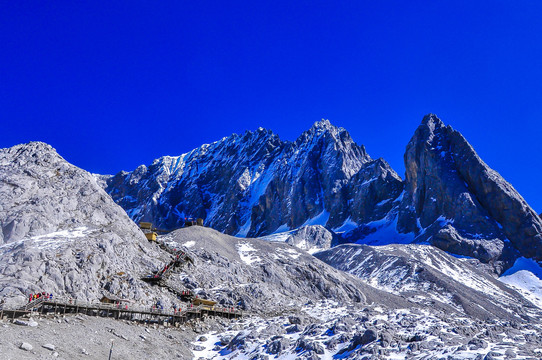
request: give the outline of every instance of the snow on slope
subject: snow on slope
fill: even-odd
[[[499,279],[500,281],[513,287],[538,306],[542,308],[542,269],[538,263],[533,260],[522,257],[522,258],[517,259],[513,267],[507,270]]]
[[[383,217],[391,209],[391,202],[402,190],[402,180],[383,159],[372,160],[362,146],[358,146],[344,129],[335,127],[323,119],[299,136],[295,142],[283,141],[271,131],[260,128],[254,132],[248,131],[241,135],[235,134],[208,145],[204,145],[180,157],[161,157],[147,167],[143,165],[131,172],[121,172],[108,179],[106,190],[118,204],[122,206],[134,221],[151,221],[159,228],[174,229],[182,226],[185,217],[199,217],[205,219],[205,224],[225,233],[245,237],[259,236],[297,228],[304,225],[321,225],[337,227],[348,218],[364,223]],[[376,208],[374,216],[371,208]]]
[[[452,311],[479,318],[498,317],[502,319],[510,318],[533,317],[540,310],[518,293],[470,263],[471,260],[455,258],[432,246],[415,244],[405,245],[399,244],[375,247],[349,244],[341,245],[315,255],[316,257],[338,269],[348,272],[359,277],[374,287],[399,295],[405,296],[412,301],[435,306],[442,306]]]

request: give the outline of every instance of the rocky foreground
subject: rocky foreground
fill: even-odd
[[[106,359],[113,341],[113,359],[162,359],[166,358],[189,359],[333,359],[339,358],[360,359],[534,359],[542,357],[541,326],[531,324],[495,320],[483,321],[460,317],[451,318],[445,313],[414,308],[391,310],[375,305],[359,308],[324,301],[316,303],[308,303],[299,311],[265,318],[254,316],[237,321],[214,319],[186,324],[180,328],[171,328],[77,315],[52,317],[0,322],[0,350],[3,359]]]

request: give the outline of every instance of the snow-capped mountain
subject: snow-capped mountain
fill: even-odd
[[[397,243],[426,242],[451,253],[473,257],[492,265],[497,273],[501,273],[511,266],[519,256],[542,260],[542,221],[512,186],[480,159],[472,147],[459,132],[446,125],[433,114],[425,116],[406,148],[405,159],[406,176],[404,182],[383,159],[372,160],[363,147],[356,144],[345,129],[335,127],[326,120],[317,122],[294,142],[282,141],[276,134],[262,128],[242,135],[235,134],[209,145],[204,145],[184,155],[157,159],[149,167],[142,165],[132,172],[121,172],[108,179],[106,190],[127,212],[134,221],[150,221],[164,229],[180,228],[185,217],[202,217],[206,225],[228,234],[253,237],[294,230],[307,225],[321,225],[340,236],[334,244],[350,242],[378,245]]]
[[[399,232],[408,221],[403,221],[406,199],[412,196],[382,159],[374,161],[358,148],[365,159],[355,173],[344,169],[326,169],[328,176],[344,176],[341,189],[348,200],[344,206],[326,207],[326,181],[314,182],[321,189],[319,205],[329,210],[328,227],[334,213],[339,218],[337,232],[344,231],[342,238],[320,225],[310,225],[262,239],[233,237],[212,229],[197,226],[180,229],[159,237],[160,241],[176,248],[183,247],[195,263],[175,272],[166,280],[173,287],[191,290],[200,297],[218,300],[221,305],[239,307],[249,316],[241,323],[212,320],[186,326],[194,329],[194,340],[177,340],[175,329],[159,343],[161,353],[175,353],[180,346],[188,353],[186,357],[217,358],[360,358],[503,358],[533,358],[541,355],[541,270],[534,260],[521,257],[498,280],[491,272],[495,263],[484,259],[454,257],[433,246],[417,243],[374,246],[341,243],[349,236],[378,244],[414,240],[430,242],[428,228],[421,227],[406,234]],[[102,189],[91,174],[68,163],[45,143],[31,143],[0,150],[0,222],[3,236],[0,248],[0,295],[5,299],[21,304],[30,292],[45,290],[83,300],[97,301],[104,292],[142,304],[160,302],[168,307],[180,302],[176,295],[162,287],[149,285],[140,278],[169,263],[171,255],[146,239],[131,219]],[[333,127],[321,122],[305,135],[316,139],[311,160],[299,158],[300,164],[296,172],[290,167],[280,168],[299,185],[309,181],[301,175],[323,170],[316,155],[334,152]],[[84,336],[76,341],[89,344],[99,331],[88,318],[79,317],[80,326],[70,325]],[[161,174],[166,179],[187,166],[180,158],[161,158]],[[283,147],[266,148],[262,162],[276,165],[274,155],[293,151],[296,143],[284,143]],[[129,335],[121,338],[138,350],[144,338],[140,326],[124,324],[126,334],[135,334],[136,343]],[[47,330],[63,334],[66,347],[75,345],[62,324],[47,320]],[[140,173],[117,175],[117,179],[140,181],[151,167]],[[361,199],[375,196],[373,211],[360,211]],[[218,175],[221,170],[202,170],[194,163],[194,176]],[[35,331],[25,329],[25,335],[43,339],[42,327]],[[152,359],[157,345],[149,341],[143,346]],[[8,354],[19,350],[4,341],[0,346]],[[1,327],[4,335],[16,331],[11,323]],[[169,194],[174,184],[164,182],[163,194]],[[273,192],[267,188],[258,199],[258,204]],[[271,172],[271,182],[280,180],[280,173]],[[315,223],[322,211],[316,209],[311,214]],[[299,248],[312,251],[328,249],[313,256]],[[521,244],[510,241],[511,246],[521,252]],[[353,160],[345,156],[333,166]],[[414,224],[423,224],[414,210]],[[67,357],[70,352],[59,348],[60,356]],[[310,202],[297,199],[299,206]],[[261,130],[272,138],[277,136]],[[385,192],[387,184],[393,191]]]
[[[248,131],[242,135],[235,134],[177,157],[163,157],[156,160],[148,167],[143,165],[131,172],[121,172],[108,180],[106,189],[116,202],[122,206],[135,221],[151,221],[161,228],[170,229],[180,227],[186,217],[202,217],[207,225],[225,233],[241,236],[259,236],[313,224],[325,225],[330,228],[337,228],[348,222],[363,223],[380,219],[390,210],[392,202],[402,191],[401,179],[383,159],[372,160],[363,146],[356,145],[346,130],[332,126],[328,120],[322,120],[305,132],[294,142],[282,141],[276,134],[261,128],[253,132]]]

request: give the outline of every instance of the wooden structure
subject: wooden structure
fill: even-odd
[[[156,242],[157,238],[157,234],[153,228],[152,223],[148,222],[140,222],[139,225],[140,228],[146,236],[147,240]]]
[[[204,305],[209,307],[213,307],[218,303],[215,301],[209,300],[195,297],[192,301],[192,304],[196,305],[194,306]]]
[[[101,299],[100,298],[100,303],[109,304],[116,304],[129,303],[133,302],[131,300],[118,298],[114,296],[110,295],[103,295]]]
[[[72,314],[85,314],[89,316],[111,317],[117,319],[175,326],[190,320],[203,318],[205,316],[218,316],[230,319],[236,319],[244,316],[241,311],[230,308],[202,305],[196,306],[192,304],[188,307],[182,308],[177,311],[165,311],[154,308],[140,308],[122,304],[89,303],[73,299],[56,299],[54,300],[41,298],[33,301],[17,309],[12,309],[0,308],[0,319],[13,319],[36,312],[45,315],[52,314],[59,315]]]

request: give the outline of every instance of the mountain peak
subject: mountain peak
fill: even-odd
[[[50,145],[44,142],[38,141],[31,141],[31,142],[20,144],[12,147],[11,149],[21,150],[26,151],[38,153],[47,152],[55,152],[56,154],[56,150]]]
[[[320,121],[316,121],[313,125],[310,130],[313,130],[317,132],[328,132],[326,131],[337,132],[341,130],[342,129],[333,125],[328,119],[323,119],[323,117]]]
[[[438,118],[436,114],[430,113],[426,115],[425,115],[423,119],[422,120],[422,125],[428,126],[430,130],[433,131],[437,128],[440,128],[445,127],[444,123]]]
[[[416,241],[426,241],[446,251],[461,255],[473,256],[485,262],[495,264],[498,271],[510,265],[517,251],[523,256],[542,261],[542,222],[517,191],[496,172],[488,167],[480,158],[473,148],[459,132],[446,125],[434,114],[427,114],[407,146],[404,158],[406,171],[405,190],[399,217],[399,227],[409,231],[421,231]]]

